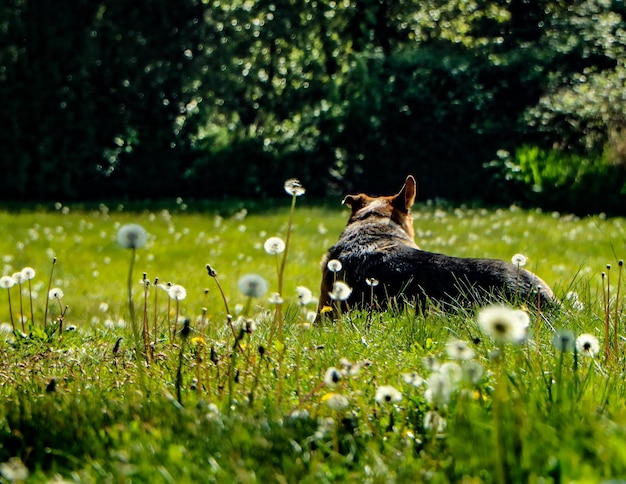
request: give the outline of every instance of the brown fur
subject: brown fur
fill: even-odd
[[[410,174],[400,192],[392,196],[373,197],[363,194],[345,196],[343,203],[351,207],[352,211],[346,227],[335,245],[329,249],[322,261],[322,279],[318,313],[326,306],[332,306],[331,293],[335,279],[344,281],[354,290],[342,308],[369,304],[372,296],[377,303],[383,306],[391,299],[398,301],[413,301],[422,309],[427,302],[435,302],[448,309],[505,298],[533,304],[550,305],[556,302],[552,291],[546,283],[531,272],[501,260],[478,258],[461,258],[420,250],[414,241],[413,221],[410,211],[416,197],[416,181]],[[328,270],[327,261],[337,258],[343,265],[342,271],[336,274]],[[379,281],[378,286],[372,287],[365,282],[369,277]]]

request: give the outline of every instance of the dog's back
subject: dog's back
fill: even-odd
[[[350,218],[339,240],[327,253],[322,262],[323,273],[319,309],[332,305],[331,293],[335,279],[344,280],[353,290],[346,304],[351,307],[370,302],[372,297],[383,306],[389,299],[404,300],[415,300],[419,305],[429,301],[440,303],[445,307],[457,307],[505,298],[540,304],[550,305],[555,302],[552,290],[543,280],[526,270],[504,261],[493,259],[459,258],[420,250],[415,243],[412,219],[410,212],[416,193],[416,181],[410,175],[397,195],[386,197],[371,197],[363,194],[347,196],[343,201],[353,209]],[[334,259],[342,263],[342,272],[335,274],[326,267],[327,262]]]

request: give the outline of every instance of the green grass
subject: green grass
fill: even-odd
[[[616,294],[620,260],[625,242],[624,218],[579,218],[516,209],[492,210],[426,205],[414,207],[416,241],[422,248],[454,255],[509,259],[518,252],[529,257],[528,266],[554,287],[559,297],[576,290],[584,308],[567,305],[542,320],[531,312],[530,339],[525,345],[498,344],[480,332],[474,310],[445,315],[434,312],[418,317],[410,310],[380,313],[352,312],[336,324],[309,327],[305,313],[316,308],[297,305],[296,286],[307,286],[317,295],[320,258],[344,227],[348,212],[309,204],[298,198],[284,279],[283,340],[278,336],[275,307],[267,301],[278,285],[277,258],[264,252],[263,243],[270,236],[286,237],[289,203],[249,207],[249,214],[238,211],[247,204],[213,206],[201,211],[185,210],[181,203],[152,210],[94,209],[0,211],[2,275],[10,275],[26,266],[34,267],[34,326],[29,316],[26,337],[5,332],[0,336],[0,397],[0,462],[23,463],[29,470],[29,482],[47,482],[58,477],[70,482],[564,482],[595,482],[611,478],[626,478],[626,428],[623,332],[608,361],[604,357],[604,312],[600,273],[608,271],[612,300]],[[136,251],[133,288],[138,324],[143,322],[144,296],[141,278],[181,284],[188,291],[178,310],[190,322],[190,336],[167,337],[176,312],[162,289],[148,288],[147,321],[158,324],[158,341],[145,359],[129,325],[127,281],[131,252],[116,243],[117,230],[124,223],[140,223],[149,233],[148,244]],[[427,361],[450,362],[445,345],[453,337],[469,342],[485,372],[478,382],[458,381],[439,401],[427,398],[435,379],[416,387],[405,382],[404,373],[415,372],[425,379],[442,374]],[[216,270],[235,321],[249,302],[236,287],[240,276],[258,273],[269,281],[268,295],[252,301],[248,316],[255,318],[258,330],[235,343],[216,281],[207,274],[206,263]],[[598,336],[602,349],[595,359],[553,347],[554,327]],[[49,334],[61,309],[51,300],[46,334],[43,320],[53,256],[57,257],[51,286],[63,289],[62,307],[68,306],[62,326],[77,329]],[[359,367],[357,375],[344,375],[333,388],[323,382],[328,367],[342,368],[342,358]],[[376,402],[377,391],[388,384],[403,394],[398,402]],[[0,291],[0,322],[10,324],[6,288]],[[12,312],[19,329],[19,292],[11,288]],[[431,411],[446,423],[437,430],[424,424]],[[333,409],[330,405],[341,401],[328,397],[335,392],[347,398],[347,407]],[[21,296],[25,315],[31,316],[27,290]]]

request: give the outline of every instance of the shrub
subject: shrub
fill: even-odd
[[[608,162],[606,156],[589,156],[555,150],[548,150],[532,145],[524,145],[516,150],[514,154],[504,151],[498,152],[498,159],[488,164],[487,169],[492,170],[494,183],[499,189],[500,201],[515,202],[557,210],[579,213],[610,212],[618,212],[622,210],[626,199],[626,183],[624,167]]]

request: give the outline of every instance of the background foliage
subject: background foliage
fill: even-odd
[[[357,190],[387,193],[408,171],[419,176],[421,196],[505,202],[521,201],[575,211],[623,211],[624,153],[625,6],[620,0],[461,2],[457,0],[398,1],[378,0],[323,2],[312,0],[179,0],[139,0],[132,5],[116,0],[45,2],[38,0],[10,0],[0,5],[0,98],[2,102],[0,198],[8,199],[187,198],[256,197],[277,195],[275,180],[297,175],[314,195]],[[519,152],[529,149],[552,154],[565,171],[555,191],[550,177],[542,178],[544,196],[537,196],[537,181],[519,160]],[[600,201],[592,206],[570,203],[579,196],[568,185],[580,186],[586,197]]]

